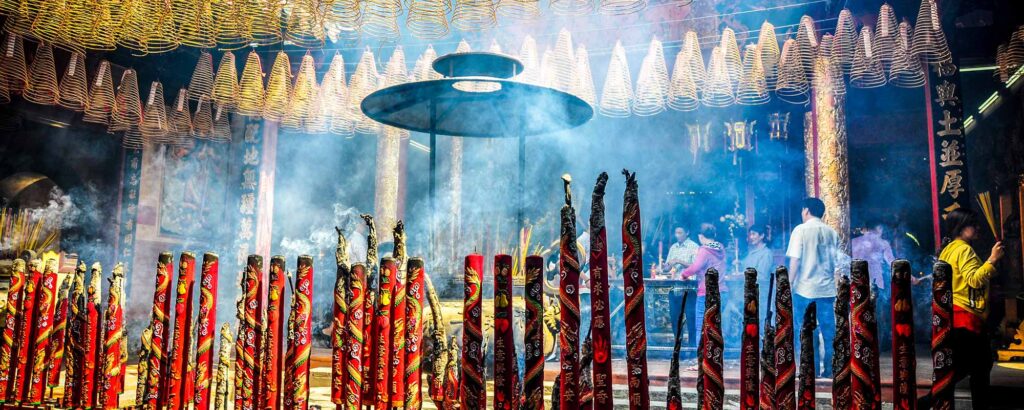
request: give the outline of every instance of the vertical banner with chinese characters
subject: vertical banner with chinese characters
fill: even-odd
[[[115,260],[120,261],[126,261],[130,262],[134,260],[136,224],[138,211],[143,151],[142,149],[126,149],[123,152],[124,161],[123,162],[121,190],[119,201],[118,239],[115,245]]]
[[[933,227],[937,247],[941,242],[941,222],[949,212],[955,209],[970,206],[970,195],[968,187],[968,174],[961,86],[958,66],[951,62],[931,64],[926,91],[928,99],[929,134],[930,161],[932,173]]]
[[[264,142],[264,125],[262,121],[256,121],[244,120],[244,132],[241,139],[237,141],[234,150],[239,157],[235,162],[240,164],[237,207],[238,217],[236,228],[234,252],[236,266],[240,267],[245,266],[246,258],[257,251],[257,235],[260,217],[261,179],[262,173]]]

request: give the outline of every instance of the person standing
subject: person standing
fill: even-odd
[[[714,268],[721,274],[725,274],[725,250],[723,245],[717,241],[716,228],[712,223],[703,223],[700,227],[698,238],[701,243],[693,263],[680,274],[681,279],[690,279],[696,277],[698,283],[696,303],[693,310],[695,320],[687,321],[687,329],[690,335],[698,335],[697,318],[703,317],[705,308],[705,274],[708,269]],[[728,287],[723,279],[719,284],[719,289],[722,295],[721,299],[726,301]],[[693,344],[695,348],[698,337],[693,337]]]
[[[674,229],[674,237],[676,242],[671,245],[665,261],[661,267],[662,271],[672,276],[693,264],[697,254],[699,246],[689,238],[689,230],[680,226]],[[678,331],[677,327],[679,315],[683,313],[682,299],[685,292],[681,289],[674,289],[669,292],[670,322],[674,336]],[[690,325],[696,318],[692,309],[695,299],[692,294],[687,303],[687,329],[693,329]],[[692,341],[695,337],[692,331],[687,335]]]
[[[832,347],[835,330],[835,321],[833,308],[836,295],[836,281],[837,267],[840,256],[838,233],[820,219],[826,210],[824,204],[819,198],[807,198],[802,201],[801,210],[802,223],[794,228],[786,254],[789,259],[789,270],[793,302],[794,329],[801,329],[804,312],[811,302],[816,302],[816,314],[818,325],[813,338],[815,351],[820,352],[819,333],[825,345],[824,355],[816,355],[816,374],[824,378],[832,378]],[[796,356],[799,357],[800,346],[796,345]]]
[[[758,277],[759,299],[759,314],[763,316],[767,311],[769,283],[774,266],[774,258],[773,251],[767,246],[766,239],[770,228],[766,225],[752,226],[747,230],[747,240],[748,248],[747,253],[740,263],[740,271],[748,268],[752,268],[756,269]]]
[[[895,258],[889,242],[882,237],[883,231],[883,225],[880,221],[869,220],[862,229],[862,234],[851,240],[852,254],[853,258],[867,261],[871,284],[873,291],[876,296],[875,308],[879,333],[883,335],[891,333],[891,317],[890,313],[891,297],[891,292],[887,290],[891,280],[891,263]],[[880,338],[879,342],[881,351],[887,351],[891,348],[892,338]]]

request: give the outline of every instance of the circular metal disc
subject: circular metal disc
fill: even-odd
[[[379,90],[366,97],[361,104],[362,111],[370,118],[387,125],[424,133],[434,132],[443,135],[486,138],[528,136],[553,132],[579,126],[591,119],[594,113],[593,108],[579,97],[550,88],[508,80],[477,77],[465,77],[405,83]]]
[[[487,52],[466,52],[446,54],[435,59],[432,64],[433,69],[445,77],[455,77],[482,76],[506,79],[511,78],[523,71],[523,64],[518,60],[507,55]]]

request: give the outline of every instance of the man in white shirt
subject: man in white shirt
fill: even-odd
[[[699,246],[696,242],[690,239],[688,229],[681,226],[674,229],[674,234],[676,242],[671,245],[665,262],[661,267],[663,272],[668,273],[674,269],[673,279],[677,279],[680,273],[694,262]],[[684,291],[678,290],[673,290],[669,292],[670,323],[673,329],[673,334],[678,333],[677,325],[679,316],[683,312],[682,300]],[[696,293],[690,295],[687,302],[687,322],[692,323],[696,320],[697,316],[694,311],[694,307],[696,299]],[[696,335],[688,335],[690,341],[696,340]]]
[[[835,279],[840,257],[838,232],[820,220],[825,211],[824,203],[818,198],[807,198],[802,201],[801,215],[803,223],[794,228],[786,254],[790,261],[789,273],[792,287],[794,330],[798,332],[801,328],[804,312],[812,301],[817,303],[816,315],[818,324],[816,333],[821,335],[825,344],[824,355],[817,354],[816,373],[824,378],[832,378],[832,346],[835,330],[834,306],[836,294],[836,284]],[[821,351],[817,335],[814,339],[815,352]],[[800,346],[796,345],[798,358]]]

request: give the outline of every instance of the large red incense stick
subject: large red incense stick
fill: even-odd
[[[407,265],[407,295],[406,314],[407,326],[406,330],[405,371],[404,375],[406,387],[405,401],[404,406],[405,410],[418,410],[422,409],[421,374],[421,356],[423,337],[423,306],[425,294],[425,285],[424,260],[419,258],[411,258]]]
[[[800,333],[800,341],[801,349],[799,367],[799,381],[798,408],[802,410],[806,409],[811,410],[815,409],[816,404],[815,397],[815,385],[816,369],[815,354],[813,340],[815,336],[815,330],[817,326],[816,309],[816,302],[811,302],[805,310]]]
[[[622,231],[623,253],[623,276],[625,295],[626,348],[627,376],[629,395],[630,410],[645,410],[650,408],[648,371],[646,354],[647,344],[645,321],[641,219],[638,197],[638,188],[635,174],[623,169],[626,180],[626,189],[624,194]]]
[[[66,347],[69,306],[69,292],[73,279],[72,275],[67,275],[61,283],[57,295],[57,302],[54,314],[54,326],[48,354],[50,360],[47,366],[47,377],[46,386],[51,393],[53,389],[59,386],[61,370],[63,366]]]
[[[123,306],[124,302],[123,293],[124,277],[123,266],[119,264],[113,270],[109,281],[107,305],[104,316],[103,360],[102,364],[103,368],[102,378],[98,383],[102,384],[103,397],[101,398],[104,408],[118,408],[118,399],[123,389],[123,375],[121,371],[121,362],[122,356],[121,347],[124,337],[124,313]]]
[[[251,376],[251,369],[247,367],[245,356],[245,340],[248,334],[249,330],[245,323],[245,311],[244,304],[246,289],[246,279],[243,274],[240,285],[240,292],[236,300],[236,308],[237,330],[234,346],[234,378],[233,382],[234,388],[234,408],[243,410],[246,397],[251,397],[251,390],[247,393],[245,379]]]
[[[217,332],[216,325],[216,305],[218,282],[219,259],[217,255],[213,253],[204,254],[199,287],[200,293],[197,326],[196,368],[196,387],[195,408],[205,410],[210,408],[212,404],[211,390],[213,371],[214,338]]]
[[[681,410],[683,405],[680,378],[680,372],[679,368],[680,362],[680,353],[682,342],[682,327],[685,315],[681,313],[678,318],[674,340],[673,352],[670,361],[670,366],[669,370],[666,406],[668,410]],[[688,294],[684,292],[681,307],[685,310],[687,295]]]
[[[611,339],[609,284],[607,236],[605,224],[605,206],[604,202],[605,188],[608,178],[607,173],[602,172],[598,177],[592,196],[592,209],[590,217],[590,252],[589,256],[591,288],[591,327],[593,354],[593,378],[594,404],[596,408],[606,408],[613,405],[613,397]]]
[[[183,409],[186,404],[184,399],[185,391],[186,366],[188,361],[188,350],[191,340],[192,310],[192,303],[195,269],[195,255],[190,252],[183,252],[179,258],[178,277],[175,292],[173,330],[168,372],[166,372],[167,388],[167,406],[173,410]]]
[[[458,376],[459,347],[458,343],[454,335],[449,345],[448,358],[449,358],[444,377],[444,387],[443,389],[444,399],[442,403],[442,410],[457,410],[462,408],[460,400],[460,396],[461,392],[459,374]]]
[[[483,268],[483,256],[478,254],[466,255],[464,266],[464,284],[465,294],[464,301],[463,326],[462,364],[460,398],[463,408],[472,409],[484,409],[486,405],[486,394],[484,380],[484,353],[483,349],[481,292]]]
[[[169,252],[164,252],[159,255],[157,265],[153,307],[151,317],[152,341],[148,367],[147,396],[147,409],[154,409],[162,408],[166,403],[166,397],[161,393],[166,386],[166,382],[162,375],[166,372],[164,366],[168,352],[170,329],[171,288],[173,267],[173,255]]]
[[[848,276],[844,275],[837,282],[837,295],[834,306],[835,320],[835,338],[833,344],[833,361],[832,366],[833,374],[832,401],[834,409],[843,409],[850,408],[852,401],[850,364],[851,349],[850,340],[850,281]]]
[[[760,367],[758,346],[759,330],[759,314],[758,310],[759,292],[757,281],[758,272],[754,269],[747,267],[744,274],[743,333],[741,337],[741,356],[740,377],[741,381],[740,394],[740,408],[744,410],[753,410],[759,408],[759,371]]]
[[[81,400],[81,392],[84,355],[84,340],[86,336],[86,309],[87,297],[85,282],[85,273],[87,268],[81,260],[74,273],[69,299],[69,316],[67,348],[65,357],[66,367],[64,389],[64,395],[60,404],[66,407],[75,407]]]
[[[16,361],[16,369],[12,386],[11,385],[8,400],[15,403],[22,403],[27,397],[27,391],[29,387],[29,378],[32,368],[31,358],[34,346],[33,339],[34,330],[38,308],[39,289],[42,285],[41,261],[36,258],[30,261],[22,299],[22,307],[21,322],[16,332],[17,352],[12,359]]]
[[[247,365],[252,373],[251,388],[247,388],[251,393],[251,399],[246,400],[246,404],[256,408],[261,406],[262,391],[264,387],[263,378],[263,363],[262,356],[263,352],[264,330],[263,318],[265,313],[263,299],[263,257],[259,255],[249,255],[244,275],[248,282],[245,297],[245,318],[247,329],[251,332],[253,337],[245,341],[245,346]]]
[[[5,308],[3,335],[0,339],[0,403],[8,402],[9,387],[15,379],[12,375],[17,367],[17,360],[14,355],[18,350],[17,345],[22,339],[16,337],[23,315],[22,301],[26,280],[26,265],[24,260],[16,259],[12,268],[7,301]]]
[[[543,383],[544,362],[543,351],[543,314],[544,310],[543,277],[543,269],[544,261],[543,257],[536,255],[526,257],[524,265],[526,310],[524,340],[524,357],[525,361],[524,388],[525,408],[544,410]]]
[[[337,268],[334,289],[334,298],[331,343],[332,350],[331,401],[340,408],[345,402],[346,373],[345,369],[347,356],[346,351],[347,346],[346,342],[348,306],[347,294],[350,271],[347,252],[347,243],[340,229],[338,229],[338,243],[336,249],[336,264]]]
[[[392,308],[394,285],[396,281],[398,267],[396,261],[392,258],[382,258],[380,266],[380,287],[374,317],[373,336],[370,340],[374,341],[374,352],[372,361],[374,378],[371,382],[374,384],[374,404],[377,409],[383,409],[390,406],[390,392],[391,336],[391,328],[393,324],[390,317]]]
[[[280,394],[282,387],[282,366],[283,360],[282,349],[283,345],[282,341],[285,336],[284,297],[286,287],[285,258],[279,255],[271,257],[268,278],[268,288],[266,315],[266,341],[264,362],[264,409],[276,410],[280,408]]]
[[[580,325],[579,301],[580,267],[576,243],[575,211],[571,203],[570,177],[566,174],[563,178],[563,185],[565,193],[565,203],[561,210],[561,225],[559,267],[560,282],[559,287],[560,317],[561,321],[559,334],[560,362],[561,368],[559,406],[559,410],[579,410],[580,391],[579,386],[580,371],[579,366]]]
[[[345,410],[359,410],[362,406],[363,374],[363,350],[365,349],[364,322],[366,315],[364,311],[364,290],[366,279],[366,266],[361,263],[357,263],[352,266],[348,292],[350,305],[349,314],[347,318],[346,347],[347,353],[345,367],[346,367]]]
[[[775,333],[770,318],[765,320],[765,328],[762,345],[761,356],[761,373],[759,410],[771,410],[775,409],[774,401],[775,393],[776,371],[774,361],[774,341]]]
[[[776,382],[775,387],[775,405],[777,409],[787,410],[796,408],[795,394],[795,382],[796,370],[794,354],[794,338],[792,300],[792,296],[788,271],[783,265],[776,269],[776,285],[777,289],[776,302],[775,349]]]
[[[705,300],[705,309],[698,351],[699,361],[697,384],[698,409],[707,410],[722,409],[724,401],[723,358],[724,348],[724,341],[721,330],[721,301],[718,284],[720,274],[712,267],[706,271],[705,278],[706,293]]]
[[[363,368],[362,373],[363,384],[362,401],[368,405],[376,401],[376,360],[377,356],[376,317],[380,279],[379,262],[377,258],[377,237],[375,224],[372,216],[367,214],[360,215],[367,227],[367,231],[366,286],[366,291],[364,299],[364,310],[365,316],[363,334],[367,344],[363,349],[363,356],[361,360]]]
[[[511,275],[512,261],[512,255],[496,255],[494,259],[494,272],[495,276],[494,299],[494,406],[494,410],[513,410],[512,402],[518,393],[513,390],[515,385],[513,378],[515,377],[513,366],[515,358],[515,348],[512,327],[513,314],[512,309],[512,279]]]
[[[892,311],[893,375],[893,402],[895,410],[916,410],[916,354],[914,342],[913,321],[913,302],[911,290],[911,267],[909,262],[905,260],[897,260],[892,263],[892,278],[891,293]]]
[[[945,262],[941,261],[934,264],[933,274],[932,333],[933,381],[931,391],[933,402],[932,409],[939,410],[949,410],[954,408],[954,361],[955,359],[951,335],[953,321],[952,266]]]
[[[874,360],[873,356],[878,353],[878,343],[875,332],[876,328],[873,305],[870,290],[870,278],[866,261],[860,260],[854,260],[851,264],[851,330],[850,328],[852,353],[851,362],[851,370],[852,408],[857,409],[874,409],[875,385],[872,378]]]
[[[393,302],[391,306],[391,346],[389,371],[390,407],[404,408],[405,398],[405,363],[406,323],[406,271],[401,262],[403,258],[396,253],[396,273],[393,288]]]
[[[87,291],[88,297],[86,305],[86,335],[83,341],[82,358],[83,363],[82,370],[82,383],[79,406],[89,408],[98,406],[96,390],[98,381],[97,368],[100,358],[100,352],[101,303],[101,284],[102,272],[100,263],[94,263],[91,268],[91,275],[90,284]]]
[[[289,348],[293,353],[290,368],[286,370],[290,375],[291,383],[285,386],[284,408],[303,410],[308,409],[309,401],[309,381],[310,359],[312,343],[312,319],[311,305],[313,286],[313,274],[312,257],[307,255],[298,257],[293,308],[296,312],[293,330],[289,338]]]

